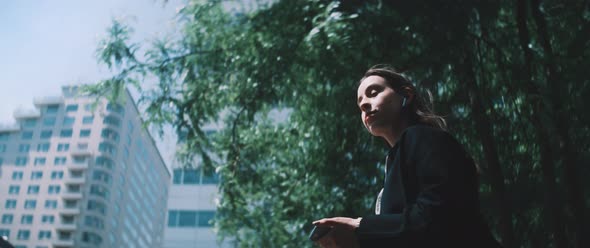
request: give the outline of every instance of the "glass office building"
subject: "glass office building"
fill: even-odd
[[[97,101],[92,97],[79,96],[77,86],[63,87],[61,96],[34,99],[35,109],[28,111],[17,110],[14,114],[17,124],[0,126],[0,234],[17,247],[41,248],[50,247],[162,247],[167,215],[166,205],[171,177],[150,135],[143,126],[139,112],[127,90],[120,103],[110,103],[103,99]]]

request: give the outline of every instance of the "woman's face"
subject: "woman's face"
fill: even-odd
[[[394,129],[399,124],[400,120],[401,105],[402,97],[393,90],[381,76],[369,76],[360,83],[357,93],[357,102],[361,112],[361,118],[363,123],[367,129],[372,135],[377,136],[384,137],[392,134]]]

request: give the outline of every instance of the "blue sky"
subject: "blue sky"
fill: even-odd
[[[111,75],[107,69],[98,65],[95,58],[95,51],[100,40],[106,36],[106,31],[114,18],[123,20],[135,30],[132,36],[134,42],[148,43],[157,37],[173,33],[176,28],[173,21],[177,10],[182,6],[183,0],[101,0],[91,1],[69,0],[7,0],[0,2],[0,125],[14,123],[13,113],[15,109],[33,109],[33,98],[43,96],[56,96],[61,94],[61,86],[75,84],[96,82]],[[175,149],[175,138],[168,129],[167,134],[163,139],[155,137],[162,156],[169,166]]]
[[[62,85],[96,82],[109,75],[108,69],[96,65],[95,50],[100,39],[106,36],[106,31],[113,18],[123,19],[134,28],[133,39],[138,42],[148,42],[157,37],[171,33],[175,28],[173,20],[177,9],[181,6],[183,1],[143,0],[110,0],[90,1],[68,0],[9,0],[0,2],[0,123],[4,124],[14,122],[12,114],[16,108],[33,108],[32,102],[34,97],[53,95],[59,95]]]

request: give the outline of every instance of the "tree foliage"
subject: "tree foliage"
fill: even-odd
[[[382,62],[395,65],[423,89],[433,93],[437,111],[447,116],[451,132],[467,147],[482,169],[481,178],[482,207],[495,233],[507,247],[587,247],[587,238],[584,232],[588,218],[589,184],[579,176],[588,174],[590,117],[583,107],[590,104],[589,62],[590,6],[588,1],[545,1],[533,0],[499,1],[480,0],[430,1],[340,1],[304,0],[300,1],[275,1],[249,11],[229,10],[233,4],[226,1],[191,1],[180,10],[177,21],[183,28],[179,38],[166,37],[150,45],[141,62],[137,57],[138,44],[131,44],[129,28],[116,21],[98,50],[98,60],[115,71],[116,75],[88,89],[93,94],[115,93],[130,83],[141,88],[139,82],[148,78],[157,78],[157,88],[142,92],[140,102],[144,104],[150,121],[157,124],[171,124],[186,138],[181,156],[188,162],[195,156],[202,157],[204,169],[221,173],[220,200],[215,225],[221,236],[233,237],[240,247],[310,247],[306,237],[312,220],[329,216],[361,216],[370,213],[381,182],[385,143],[370,136],[362,127],[355,101],[357,82],[368,67]],[[201,129],[205,123],[223,121],[224,128],[211,138]],[[273,120],[271,112],[279,109],[289,113],[287,120]],[[211,159],[211,153],[222,160]]]

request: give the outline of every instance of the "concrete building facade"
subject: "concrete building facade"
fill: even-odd
[[[166,206],[171,176],[155,145],[154,141],[143,125],[139,112],[128,91],[123,94],[124,100],[119,103],[109,103],[103,99],[97,101],[90,97],[78,96],[78,87],[72,86],[62,88],[63,96],[38,98],[33,101],[36,109],[29,111],[15,111],[16,125],[0,126],[0,234],[17,247],[39,248],[58,247],[162,247],[164,230],[166,223]]]
[[[169,192],[167,218],[164,239],[164,248],[193,248],[216,247],[231,247],[232,242],[227,239],[222,242],[219,241],[214,229],[214,220],[216,213],[217,203],[219,199],[218,190],[218,185],[220,181],[219,175],[213,172],[206,173],[201,166],[200,158],[195,159],[192,166],[186,168],[179,164],[172,158],[169,162],[173,174]],[[219,127],[214,125],[208,125],[203,128],[208,137],[216,133]],[[178,140],[178,144],[183,144],[185,136],[181,136]],[[215,162],[220,160],[214,154],[210,154]]]
[[[213,221],[216,211],[215,200],[217,196],[217,187],[218,177],[214,175],[207,175],[199,168],[175,168],[173,171],[173,178],[169,193],[167,220],[167,226],[165,230],[165,236],[164,248],[184,248],[217,247],[228,247],[217,243],[217,237],[213,229]]]

